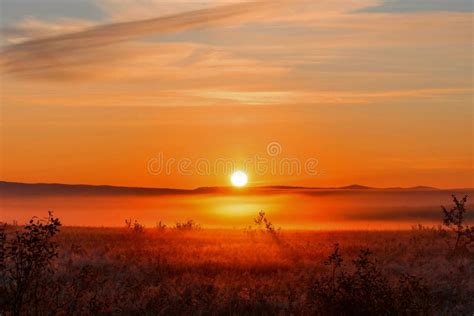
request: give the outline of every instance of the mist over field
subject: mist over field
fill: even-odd
[[[69,226],[123,226],[126,218],[133,218],[148,226],[153,226],[160,221],[170,224],[191,219],[196,221],[209,228],[244,228],[250,224],[255,214],[262,210],[268,213],[277,225],[287,229],[353,229],[357,230],[408,229],[415,224],[433,225],[438,224],[442,205],[449,203],[452,194],[463,195],[474,195],[474,189],[444,190],[424,187],[410,188],[375,189],[359,186],[329,189],[323,188],[268,187],[237,189],[229,188],[201,188],[192,190],[90,186],[46,185],[35,185],[8,183],[1,183],[0,189],[3,218],[7,221],[17,220],[21,224],[31,217],[52,210]],[[471,213],[466,220],[474,220]]]

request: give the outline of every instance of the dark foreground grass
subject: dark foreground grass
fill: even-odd
[[[25,290],[20,310],[13,311],[11,306],[16,284],[3,272],[1,283],[2,313],[75,315],[79,314],[182,315],[229,315],[252,314],[264,315],[287,314],[354,315],[431,314],[472,315],[474,308],[474,260],[471,254],[453,257],[449,234],[443,236],[438,229],[415,229],[411,231],[380,231],[334,232],[288,231],[270,232],[257,230],[145,229],[137,233],[129,229],[63,227],[52,239],[57,245],[58,258],[51,258],[51,268],[35,272]],[[14,229],[10,226],[7,230],[8,238],[12,238]]]

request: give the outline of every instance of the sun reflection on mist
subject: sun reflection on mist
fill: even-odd
[[[255,215],[264,205],[255,197],[244,197],[241,196],[237,197],[215,197],[211,200],[208,201],[209,205],[209,210],[210,212],[219,216],[230,217],[246,217]]]

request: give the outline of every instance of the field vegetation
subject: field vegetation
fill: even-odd
[[[150,229],[131,219],[127,220],[123,228],[85,228],[61,227],[60,221],[51,214],[44,220],[34,219],[24,227],[4,225],[0,233],[0,314],[27,315],[127,314],[134,315],[236,315],[245,314],[268,315],[472,315],[474,308],[474,280],[473,229],[464,220],[466,199],[454,199],[454,207],[440,209],[440,224],[444,215],[443,224],[438,227],[416,226],[409,231],[292,231],[276,228],[263,211],[257,214],[254,223],[244,230],[213,230],[203,228],[193,221],[168,225],[161,222]]]

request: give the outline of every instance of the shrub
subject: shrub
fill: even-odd
[[[469,246],[474,243],[474,226],[471,227],[465,223],[465,216],[467,211],[465,208],[465,204],[467,201],[468,196],[464,196],[461,200],[458,200],[456,196],[452,195],[454,206],[450,209],[448,209],[443,206],[442,207],[444,217],[443,224],[453,232],[455,236],[455,243],[452,250],[452,255],[463,255],[469,252]]]
[[[15,232],[15,237],[11,240],[7,240],[4,230],[1,234],[1,241],[3,252],[4,277],[5,287],[2,291],[7,297],[8,303],[6,304],[13,315],[20,315],[25,301],[34,306],[38,306],[38,293],[41,287],[44,287],[45,278],[47,274],[52,272],[52,260],[59,255],[57,251],[58,245],[52,239],[59,231],[60,222],[58,218],[54,218],[50,211],[48,216],[45,220],[40,220],[36,218],[31,219],[22,232]]]
[[[337,243],[325,264],[331,266],[331,273],[319,277],[310,285],[309,294],[309,305],[315,314],[324,315],[388,315],[411,314],[429,314],[432,309],[430,292],[421,279],[408,275],[402,275],[397,282],[393,285],[383,271],[379,269],[369,249],[361,250],[359,256],[352,262],[353,268],[351,272],[344,269],[342,265],[343,259],[340,253],[339,246]]]
[[[7,295],[8,295],[6,286],[8,279],[6,272],[6,254],[7,249],[6,238],[6,231],[5,233],[6,224],[0,224],[0,315],[3,315],[3,313],[7,308]]]
[[[263,225],[265,231],[271,235],[274,240],[279,242],[280,240],[279,232],[281,231],[281,228],[276,229],[273,224],[266,216],[265,212],[262,209],[258,214],[258,215],[254,220],[255,224],[261,229]]]
[[[125,222],[126,227],[128,231],[132,232],[134,234],[138,235],[143,233],[145,229],[145,226],[141,224],[136,220],[132,221],[132,219],[126,219]]]
[[[184,231],[197,230],[201,229],[201,226],[192,220],[189,220],[185,222],[177,222],[175,225],[175,229],[177,230]]]
[[[156,229],[160,232],[164,232],[166,230],[167,226],[166,224],[165,224],[161,221],[159,221],[156,225]]]
[[[5,230],[6,226],[5,224],[0,223],[0,273],[3,273],[6,267],[5,265],[6,255],[6,234]]]

